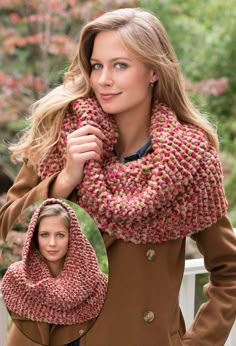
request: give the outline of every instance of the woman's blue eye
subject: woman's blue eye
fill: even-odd
[[[121,62],[115,64],[115,66],[119,69],[123,69],[127,68],[127,64],[123,63],[119,63]]]
[[[40,236],[44,238],[48,236],[48,233],[40,233]]]
[[[91,65],[92,70],[97,70],[102,68],[102,64],[96,63],[95,63]]]
[[[65,236],[64,233],[58,233],[56,236],[59,238],[63,238]]]

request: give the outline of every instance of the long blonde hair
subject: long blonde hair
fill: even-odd
[[[157,100],[164,103],[173,109],[180,121],[193,124],[204,130],[209,140],[214,147],[218,148],[218,140],[216,132],[207,119],[192,104],[184,90],[181,73],[178,61],[165,29],[159,19],[148,11],[140,8],[124,8],[105,13],[99,17],[85,25],[81,31],[77,51],[73,60],[68,70],[65,74],[63,84],[55,88],[44,97],[32,105],[31,110],[30,125],[25,131],[18,144],[10,147],[12,151],[12,159],[18,160],[27,159],[31,165],[36,166],[38,161],[44,158],[48,151],[59,139],[64,114],[70,102],[80,97],[91,96],[93,92],[90,85],[89,78],[91,70],[90,61],[95,37],[99,32],[114,30],[119,33],[127,49],[153,70],[156,71],[159,78],[153,89],[153,100]]]

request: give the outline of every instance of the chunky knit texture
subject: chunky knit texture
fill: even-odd
[[[96,126],[102,130],[105,136],[103,162],[90,161],[85,165],[83,182],[77,187],[78,202],[94,219],[102,232],[106,232],[126,241],[131,241],[137,244],[151,242],[161,243],[193,234],[213,224],[227,212],[227,205],[222,182],[223,176],[220,162],[216,152],[207,139],[203,131],[195,126],[180,122],[172,110],[163,104],[157,102],[153,107],[151,119],[150,134],[152,141],[152,152],[137,160],[123,164],[116,157],[113,150],[117,140],[118,132],[113,117],[103,112],[100,106],[94,98],[80,98],[73,102],[65,117],[60,141],[49,153],[47,157],[39,166],[38,173],[42,179],[55,172],[59,172],[65,166],[67,135],[78,128],[87,124]]]
[[[107,276],[101,272],[99,268],[96,255],[93,248],[86,237],[81,230],[76,216],[72,208],[66,203],[61,200],[55,199],[48,199],[40,205],[33,215],[30,222],[22,254],[22,261],[16,262],[9,267],[2,281],[2,292],[4,301],[10,312],[14,312],[23,317],[35,321],[53,324],[69,325],[78,323],[82,323],[91,319],[97,317],[104,303],[107,290]],[[69,213],[71,220],[69,244],[68,252],[62,272],[56,278],[52,276],[46,263],[32,241],[38,217],[44,205],[54,204],[59,202]]]

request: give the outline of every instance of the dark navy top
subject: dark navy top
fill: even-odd
[[[147,142],[134,154],[127,156],[123,158],[122,163],[125,163],[136,160],[140,158],[145,155],[145,154],[150,147],[152,142],[150,137]],[[119,155],[114,147],[114,152],[117,157]]]

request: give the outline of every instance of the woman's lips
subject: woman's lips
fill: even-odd
[[[110,100],[116,96],[120,95],[120,93],[105,93],[103,94],[104,93],[100,94],[101,99],[104,100]]]

